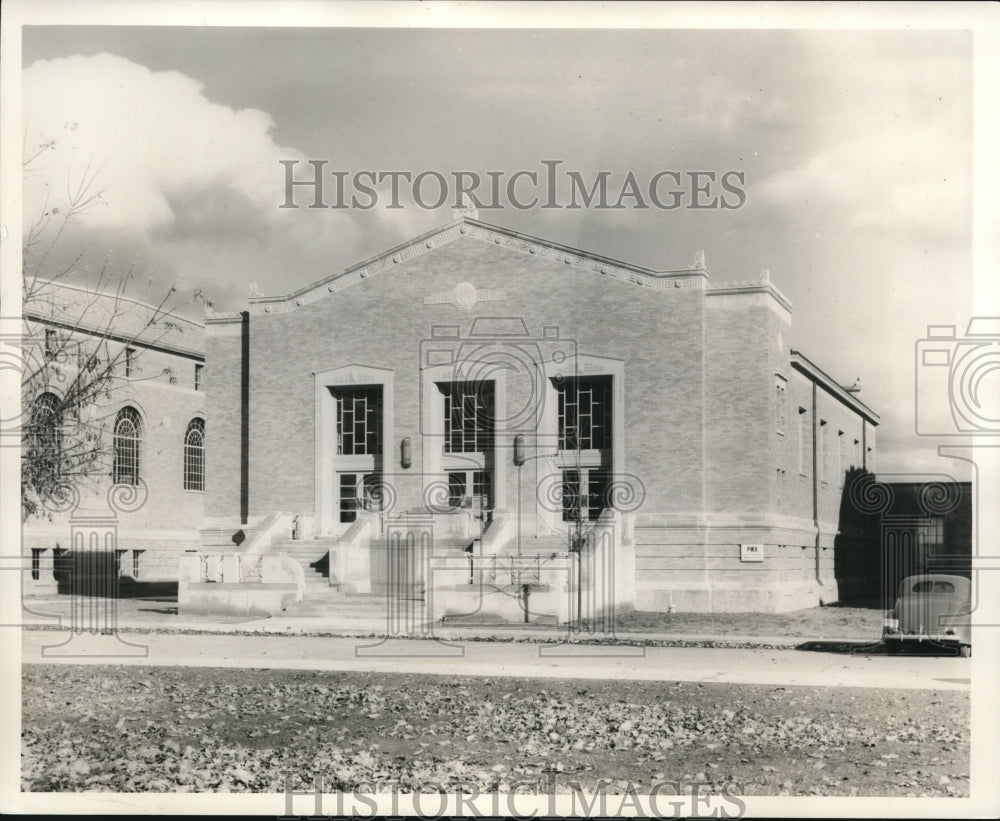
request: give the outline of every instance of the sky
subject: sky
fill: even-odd
[[[844,385],[863,377],[861,399],[879,414],[878,473],[949,473],[965,479],[959,464],[937,456],[937,443],[914,436],[915,391],[922,378],[913,356],[929,325],[956,325],[960,336],[972,312],[972,34],[962,30],[677,30],[272,28],[77,26],[25,26],[22,41],[25,153],[52,143],[25,167],[25,226],[46,209],[65,207],[67,190],[90,178],[101,197],[61,236],[51,266],[83,249],[91,273],[108,254],[115,266],[135,265],[138,285],[151,297],[174,284],[183,311],[201,311],[192,298],[198,288],[221,310],[239,310],[253,282],[263,294],[284,294],[455,218],[450,202],[437,209],[420,208],[404,190],[400,209],[386,209],[387,189],[374,209],[284,209],[284,160],[296,160],[302,177],[310,159],[325,160],[329,170],[421,171],[544,172],[543,160],[556,160],[588,180],[607,170],[615,193],[630,170],[643,184],[660,171],[740,172],[745,201],[740,208],[505,208],[479,211],[487,222],[657,270],[683,269],[703,249],[712,282],[757,280],[764,268],[793,305],[790,343]]]

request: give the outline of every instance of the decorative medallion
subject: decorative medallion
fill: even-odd
[[[422,304],[451,304],[457,311],[469,311],[480,301],[501,301],[507,299],[506,291],[493,289],[477,289],[471,282],[460,282],[451,291],[425,296]]]

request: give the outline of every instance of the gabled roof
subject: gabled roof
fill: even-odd
[[[22,305],[22,314],[25,319],[68,330],[109,339],[128,344],[135,344],[204,360],[204,328],[202,324],[173,313],[165,307],[151,304],[116,293],[97,291],[76,285],[39,279],[31,289],[31,299]]]
[[[249,299],[251,313],[285,312],[315,301],[385,271],[402,262],[462,238],[468,238],[543,258],[554,259],[574,267],[586,269],[635,286],[659,290],[678,288],[703,289],[708,273],[702,262],[685,269],[658,271],[534,237],[465,216],[450,223],[432,230],[283,296],[254,296]]]

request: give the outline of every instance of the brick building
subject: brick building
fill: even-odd
[[[792,306],[764,272],[758,282],[711,282],[701,254],[685,269],[658,272],[524,235],[465,217],[284,296],[251,296],[247,312],[207,316],[205,353],[213,371],[206,412],[213,424],[208,449],[203,550],[224,550],[245,539],[255,552],[290,551],[342,589],[364,592],[382,571],[376,553],[392,530],[431,532],[436,549],[471,555],[468,577],[421,578],[423,590],[439,589],[437,617],[464,583],[501,587],[495,569],[575,552],[582,534],[598,532],[607,540],[615,610],[785,611],[837,600],[856,580],[864,530],[844,503],[846,480],[872,468],[878,415],[788,343]],[[464,510],[478,522],[471,545],[453,515]]]
[[[931,573],[939,573],[972,576],[973,495],[971,482],[959,482],[945,474],[904,475],[878,474],[878,490],[869,498],[868,511],[872,520],[870,528],[879,545],[880,568],[875,576],[881,580],[880,594],[884,602],[893,603],[901,580],[907,576]]]
[[[199,546],[198,525],[202,516],[206,406],[203,326],[164,309],[114,293],[98,293],[74,286],[35,281],[23,306],[26,374],[22,413],[22,471],[50,459],[63,489],[41,501],[22,524],[22,550],[31,563],[24,587],[26,593],[45,593],[67,588],[71,575],[95,571],[80,561],[86,553],[100,553],[112,561],[101,562],[103,570],[117,574],[120,590],[166,583],[176,586],[179,554]],[[107,380],[96,376],[107,370]]]

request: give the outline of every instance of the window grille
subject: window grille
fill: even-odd
[[[41,557],[44,549],[36,548],[31,548],[31,578],[36,581],[40,579]]]
[[[53,393],[43,393],[34,400],[28,432],[27,457],[37,472],[55,477],[59,475],[61,469],[60,462],[62,450],[62,422],[60,400]]]
[[[337,455],[379,455],[382,451],[382,405],[381,388],[340,391],[336,392],[337,440]]]
[[[145,551],[139,550],[134,550],[132,553],[132,577],[135,579],[139,579],[142,565],[142,557]]]
[[[562,521],[596,521],[608,504],[608,492],[611,481],[611,472],[604,469],[581,470],[572,469],[562,471]]]
[[[567,378],[559,387],[558,398],[559,450],[602,450],[611,448],[612,436],[612,397],[610,377]]]
[[[494,383],[485,381],[477,383],[459,383],[442,386],[444,394],[444,415],[445,453],[486,453],[492,451],[494,430]]]
[[[138,411],[131,407],[125,407],[117,414],[114,430],[113,480],[115,484],[138,485],[140,477],[141,440],[142,434],[141,420]]]
[[[340,521],[343,523],[350,523],[356,521],[358,504],[357,499],[357,474],[340,474]]]
[[[492,498],[493,491],[492,484],[492,471],[477,470],[473,471],[449,471],[448,476],[449,497],[448,506],[456,508],[466,506],[472,506],[473,498],[486,510],[492,510],[493,505]],[[471,495],[469,491],[471,479]]]
[[[196,491],[205,491],[205,424],[203,419],[195,418],[188,425],[185,436],[184,445],[183,483],[185,490]]]

